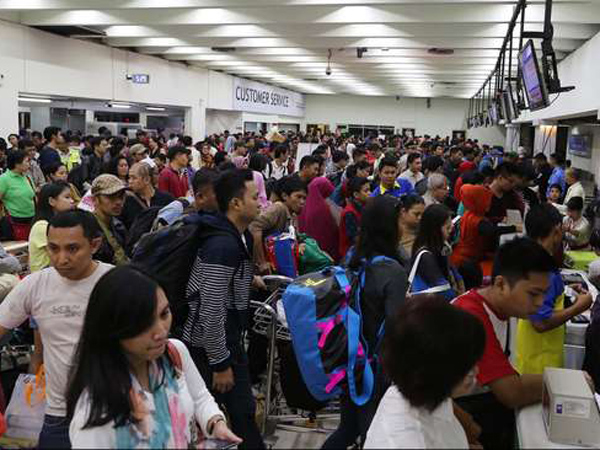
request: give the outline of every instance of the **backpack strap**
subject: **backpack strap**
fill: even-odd
[[[360,306],[360,292],[364,286],[365,278],[365,272],[364,267],[360,270],[359,277],[359,288],[355,290],[355,296],[356,308],[347,308],[346,313],[345,322],[348,339],[348,362],[346,374],[348,383],[349,392],[352,402],[359,406],[364,405],[371,397],[374,385],[374,375],[371,364],[366,359],[364,364],[361,394],[358,395],[356,383],[355,369],[359,352],[359,347],[362,347],[361,341],[362,325],[362,314]],[[351,287],[347,279],[345,270],[341,268],[336,268],[336,277],[340,286],[344,286],[345,291],[350,295]],[[363,349],[367,357],[368,355],[368,349]]]
[[[178,373],[183,373],[183,365],[182,361],[181,356],[175,345],[173,344],[171,340],[167,340],[167,355],[173,365],[176,369]]]

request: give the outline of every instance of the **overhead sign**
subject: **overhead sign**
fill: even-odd
[[[234,77],[233,88],[233,109],[239,111],[275,114],[303,117],[305,114],[305,96],[299,93],[269,85],[240,78]]]
[[[149,74],[133,74],[131,79],[134,84],[149,84],[150,76]]]

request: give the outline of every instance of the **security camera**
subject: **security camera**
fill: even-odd
[[[325,71],[326,75],[329,76],[332,74],[332,70],[331,67],[328,66]]]

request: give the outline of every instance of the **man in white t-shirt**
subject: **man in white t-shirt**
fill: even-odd
[[[70,448],[69,433],[69,422],[67,418],[65,397],[72,358],[79,340],[89,297],[96,283],[113,266],[93,261],[92,257],[101,244],[101,232],[93,215],[87,211],[75,210],[56,215],[49,222],[47,247],[51,262],[51,267],[30,275],[18,284],[0,305],[0,337],[32,317],[37,323],[43,344],[43,355],[47,385],[47,403],[43,426],[39,439],[38,448]]]
[[[408,156],[407,161],[408,165],[408,169],[400,174],[400,178],[408,180],[414,188],[418,182],[424,178],[424,174],[422,172],[422,159],[420,153],[413,153]]]

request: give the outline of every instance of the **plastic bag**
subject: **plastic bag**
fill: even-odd
[[[303,252],[299,258],[299,274],[303,275],[308,273],[317,272],[334,264],[333,259],[325,252],[321,249],[316,241],[304,234],[299,234],[299,239],[305,247]]]
[[[27,374],[20,374],[17,380],[9,403],[5,415],[7,428],[6,437],[15,438],[37,440],[43,426],[46,404],[45,381],[43,365],[37,375]]]
[[[294,228],[290,227],[288,232],[281,233],[269,236],[265,241],[266,253],[268,259],[277,274],[292,278],[298,277],[298,256],[299,251]]]

